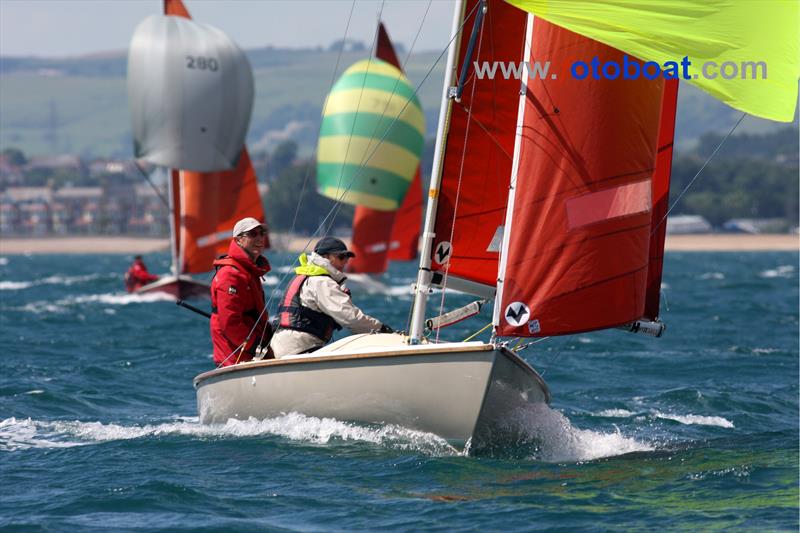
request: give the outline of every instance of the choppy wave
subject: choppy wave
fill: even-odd
[[[624,418],[631,417],[636,414],[626,409],[607,409],[597,413],[596,416],[605,417]]]
[[[97,303],[109,305],[126,305],[140,303],[148,303],[164,301],[174,302],[175,298],[167,293],[154,292],[143,294],[110,293],[91,295],[79,295],[62,299],[55,301],[39,301],[31,302],[19,309],[37,314],[46,313],[56,313],[68,311],[70,307],[89,303]]]
[[[725,274],[720,272],[708,272],[710,273],[705,273],[699,276],[698,279],[703,280],[710,280],[708,279],[720,280],[725,279]]]
[[[364,426],[328,418],[314,418],[295,413],[264,420],[229,420],[225,424],[201,425],[196,417],[186,417],[163,423],[139,425],[126,425],[110,423],[74,421],[43,421],[28,419],[9,418],[0,422],[0,451],[24,450],[34,448],[61,448],[88,445],[107,442],[174,435],[179,436],[234,438],[264,436],[278,436],[294,441],[322,444],[348,441],[370,443],[395,449],[410,450],[434,456],[445,456],[458,455],[459,451],[439,436],[392,425],[380,426]]]
[[[89,275],[73,276],[63,276],[57,275],[51,276],[37,280],[23,281],[0,281],[0,290],[20,290],[42,285],[58,285],[69,286],[78,283],[82,283],[106,277],[110,275],[94,274]],[[115,278],[119,276],[113,275]]]
[[[685,425],[697,425],[716,426],[726,428],[734,428],[734,424],[723,417],[715,416],[707,416],[690,414],[686,415],[669,414],[665,413],[655,412],[654,415],[657,418],[673,420]]]
[[[774,269],[770,269],[760,272],[759,277],[766,278],[790,278],[794,277],[795,269],[793,265],[781,265]]]
[[[6,266],[10,263],[9,262],[8,258],[4,257],[0,257],[0,266]]]
[[[683,415],[671,413],[665,413],[655,410],[651,411],[649,414],[637,413],[624,409],[608,409],[595,413],[595,416],[614,418],[631,418],[635,417],[639,418],[664,419],[675,421],[685,425],[697,425],[714,426],[726,428],[734,428],[734,424],[730,421],[723,417],[689,414]]]
[[[34,285],[34,282],[24,281],[0,281],[0,290],[19,290],[28,288]]]

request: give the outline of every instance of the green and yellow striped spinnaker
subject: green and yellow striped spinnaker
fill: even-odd
[[[399,69],[379,59],[371,59],[358,62],[347,69],[333,87],[324,105],[317,155],[317,181],[319,193],[332,199],[380,210],[394,210],[399,207],[418,168],[424,143],[425,123],[421,105],[410,82]]]

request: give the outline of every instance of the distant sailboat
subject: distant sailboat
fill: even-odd
[[[253,89],[250,67],[242,51],[219,30],[193,22],[182,0],[164,0],[164,17],[138,30],[132,42],[129,66],[129,90],[136,142],[136,156],[155,163],[171,167],[169,179],[171,274],[139,289],[137,293],[166,292],[178,298],[209,297],[209,285],[193,279],[188,275],[209,272],[215,258],[227,252],[233,226],[239,219],[249,216],[265,221],[256,175],[248,153],[243,143],[250,117]],[[167,38],[152,35],[157,26]],[[165,67],[166,76],[156,68],[159,64]],[[153,46],[160,39],[164,49]],[[184,139],[187,131],[195,135]]]
[[[355,274],[380,274],[386,271],[389,260],[408,261],[416,259],[419,237],[422,221],[422,192],[420,167],[418,166],[401,206],[396,211],[382,211],[362,205],[356,205],[353,221],[352,249],[357,256],[348,263],[348,277],[352,280]],[[384,25],[380,22],[378,30],[376,57],[402,70],[401,66]]]

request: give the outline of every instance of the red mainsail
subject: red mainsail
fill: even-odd
[[[201,273],[211,270],[213,261],[219,255],[226,253],[233,227],[238,220],[245,217],[253,217],[261,221],[266,221],[258,189],[258,182],[247,149],[243,147],[236,168],[227,171],[203,173],[179,170],[171,170],[174,226],[173,238],[178,264],[178,273]],[[164,0],[164,14],[192,18],[181,0]]]
[[[645,310],[653,213],[653,186],[664,80],[594,79],[590,72],[584,79],[577,79],[568,68],[579,60],[589,64],[596,56],[601,63],[610,60],[623,65],[623,55],[620,51],[538,19],[534,20],[531,60],[550,61],[554,76],[527,81],[514,200],[506,226],[508,247],[500,279],[496,334],[512,336],[548,336],[608,328],[641,318]]]
[[[418,168],[416,174],[400,207],[395,211],[381,211],[360,205],[356,206],[353,223],[352,249],[357,256],[348,263],[348,272],[378,274],[386,271],[389,259],[396,260],[412,260],[416,257],[422,216],[422,203],[420,169]],[[402,67],[383,24],[379,23],[376,51],[376,57],[389,63],[402,71]]]
[[[497,278],[498,262],[513,156],[520,81],[512,76],[506,78],[498,70],[491,80],[489,75],[478,76],[472,64],[491,65],[497,62],[518,62],[523,60],[526,13],[502,1],[490,1],[471,58],[465,58],[474,20],[479,8],[479,0],[467,0],[465,8],[465,20],[460,34],[459,52],[455,78],[461,71],[464,61],[470,61],[470,74],[466,81],[460,102],[453,102],[443,162],[442,177],[435,223],[435,238],[432,248],[432,269],[456,277],[494,287]]]

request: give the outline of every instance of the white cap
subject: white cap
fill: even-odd
[[[255,228],[260,226],[266,230],[267,229],[266,224],[260,222],[256,219],[252,217],[248,217],[238,221],[235,225],[233,231],[233,236],[236,237],[242,234]]]

